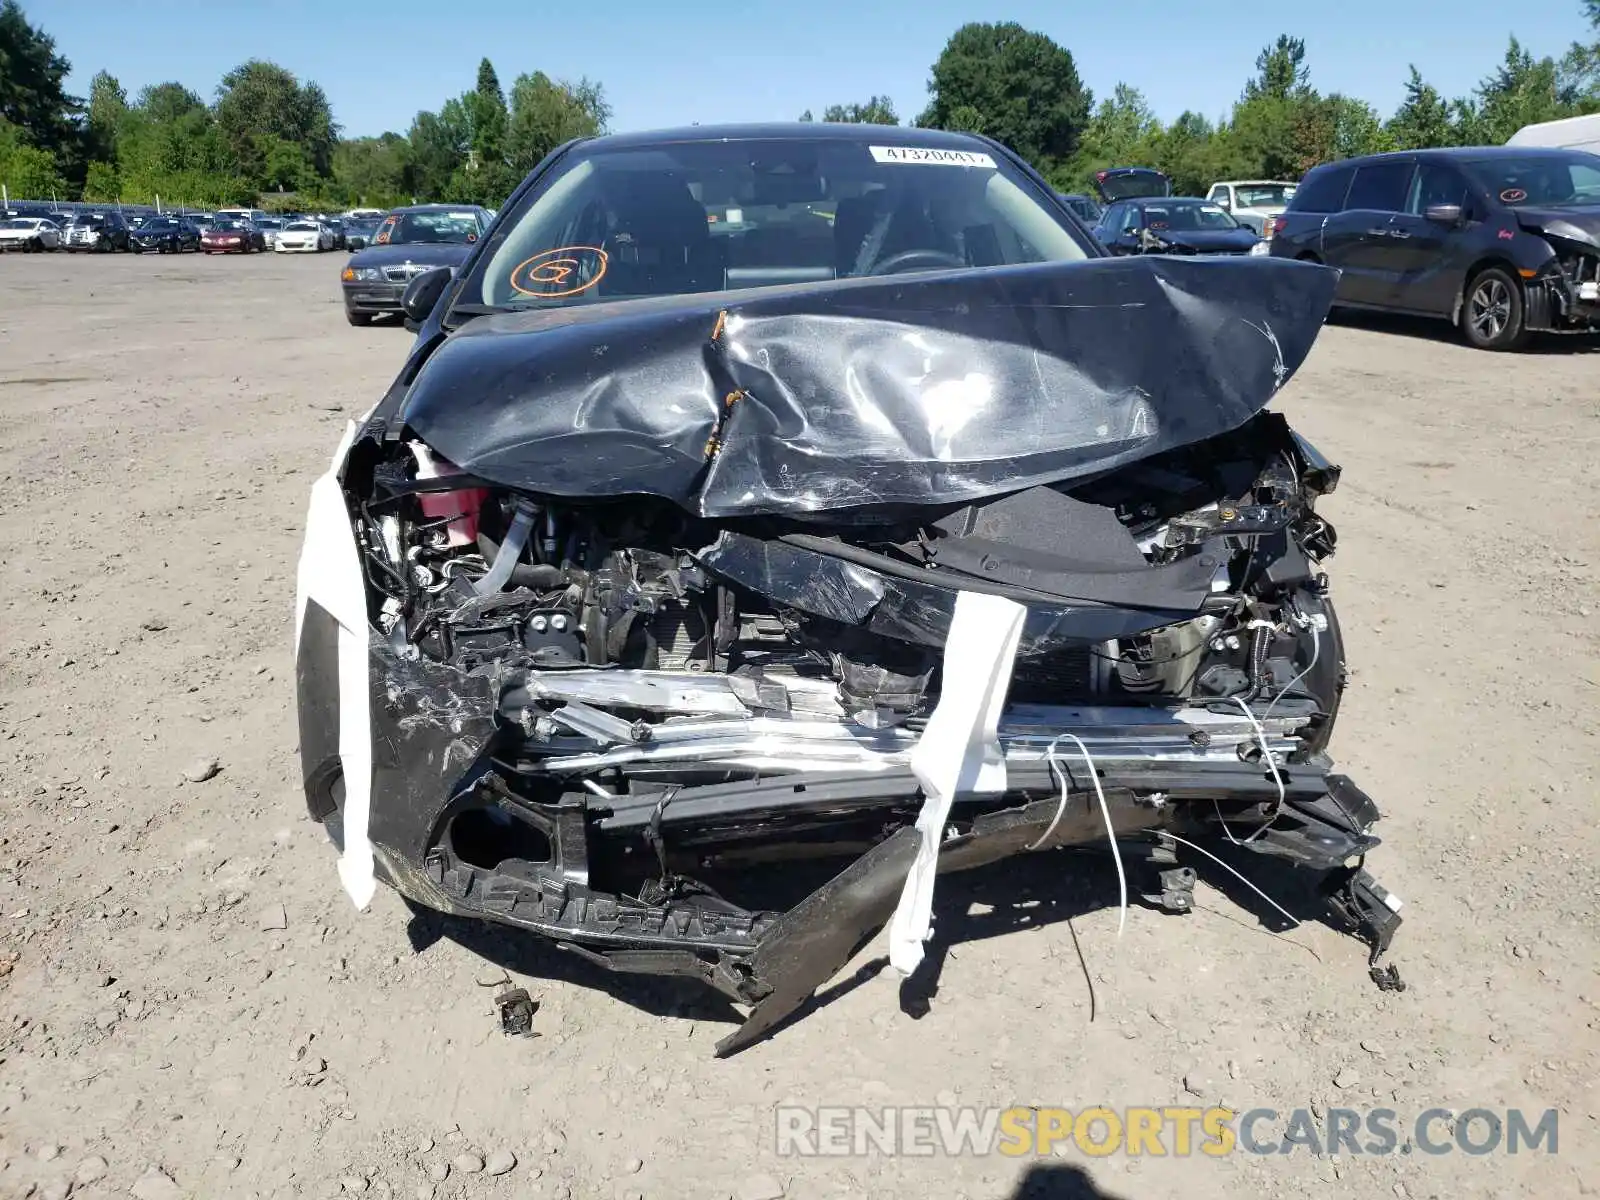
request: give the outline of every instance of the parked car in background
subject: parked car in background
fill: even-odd
[[[1168,197],[1116,201],[1108,207],[1094,230],[1095,235],[1113,254],[1266,254],[1266,245],[1256,233],[1215,204],[1199,197]]]
[[[333,240],[332,249],[337,250],[343,250],[347,248],[347,240],[346,227],[343,218],[337,217],[329,217],[322,222],[329,231]]]
[[[1103,211],[1102,207],[1092,198],[1083,194],[1059,194],[1061,200],[1086,224],[1092,227],[1097,224]]]
[[[241,219],[219,217],[201,237],[201,248],[207,253],[247,253],[265,250],[265,241],[261,232],[250,222]]]
[[[266,249],[273,249],[278,235],[287,223],[286,219],[280,216],[266,217],[253,223],[261,233]]]
[[[1207,198],[1230,213],[1238,222],[1251,228],[1258,234],[1265,235],[1267,223],[1273,217],[1285,210],[1296,189],[1296,183],[1281,181],[1227,181],[1214,184],[1208,193]]]
[[[400,298],[411,279],[433,267],[459,266],[492,220],[486,210],[478,206],[422,205],[395,209],[385,217],[369,246],[351,256],[341,274],[347,321],[352,325],[368,325],[375,316],[401,313]]]
[[[53,251],[61,248],[61,231],[54,221],[47,218],[31,217],[14,217],[0,221],[0,251],[19,250],[29,252]]]
[[[334,238],[328,227],[318,222],[309,220],[291,221],[279,231],[274,249],[278,252],[319,252],[333,249]]]
[[[351,251],[361,249],[370,244],[380,222],[379,217],[371,218],[350,218],[345,221],[346,248]]]
[[[1121,167],[1097,171],[1094,178],[1096,191],[1103,203],[1109,204],[1118,200],[1145,197],[1165,197],[1171,195],[1171,181],[1165,174],[1156,169],[1144,167]]]
[[[263,210],[251,208],[225,208],[216,210],[214,215],[218,219],[230,219],[246,221],[253,224],[272,215]]]
[[[1306,175],[1286,211],[1272,222],[1271,254],[1340,268],[1337,304],[1438,317],[1454,322],[1471,345],[1493,351],[1521,347],[1531,331],[1583,331],[1600,326],[1600,156],[1573,150],[1506,146],[1412,151],[1350,159],[1315,168]]]
[[[341,215],[348,220],[371,221],[379,221],[385,214],[385,210],[374,208],[352,208]]]
[[[199,250],[201,235],[198,229],[189,221],[180,218],[161,216],[146,219],[130,236],[130,248],[137,252],[179,253],[186,250]]]
[[[62,245],[69,251],[93,251],[102,252],[125,251],[130,250],[130,229],[122,215],[113,210],[104,212],[80,212],[75,214],[64,232]]]

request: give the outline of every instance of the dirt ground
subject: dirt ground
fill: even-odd
[[[939,883],[936,984],[907,997],[870,945],[803,1019],[728,1062],[710,1053],[735,1013],[695,986],[614,978],[529,937],[412,915],[392,892],[358,914],[337,886],[333,854],[299,792],[291,653],[294,570],[310,481],[325,468],[346,419],[376,401],[411,341],[399,327],[347,328],[337,298],[337,257],[71,259],[57,255],[0,260],[0,938],[0,1196],[324,1196],[604,1198],[1081,1197],[1563,1197],[1600,1193],[1600,500],[1600,357],[1567,340],[1518,357],[1467,351],[1445,329],[1375,321],[1332,324],[1280,405],[1346,472],[1324,509],[1341,534],[1332,574],[1354,674],[1332,750],[1387,813],[1373,872],[1407,902],[1393,957],[1409,989],[1379,993],[1359,944],[1314,920],[1282,934],[1237,902],[1241,889],[1202,861],[1198,912],[1182,918],[1135,906],[1118,941],[1114,877],[1101,860],[1062,853]],[[1395,1108],[1403,1131],[1426,1108],[1559,1110],[1559,1153],[1111,1157],[778,1157],[776,1105],[1208,1105],[1236,1108]],[[540,1000],[533,1040],[502,1036],[490,998],[506,971]],[[185,776],[211,757],[221,771],[202,783]]]

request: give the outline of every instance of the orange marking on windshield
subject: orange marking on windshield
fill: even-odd
[[[569,246],[543,251],[525,260],[511,271],[509,281],[514,291],[538,299],[557,299],[575,295],[594,287],[606,275],[609,259],[605,251],[597,247],[585,246]],[[586,280],[582,276],[586,267],[594,273]]]

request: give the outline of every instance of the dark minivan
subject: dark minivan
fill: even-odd
[[[1571,150],[1506,146],[1423,150],[1363,157],[1320,166],[1308,172],[1285,212],[1270,221],[1271,255],[1324,263],[1342,270],[1336,298],[1341,305],[1442,317],[1456,323],[1469,343],[1483,349],[1508,350],[1521,346],[1533,330],[1576,332],[1600,326],[1600,156]]]

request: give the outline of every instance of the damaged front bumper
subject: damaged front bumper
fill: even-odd
[[[425,907],[529,929],[610,970],[691,977],[752,1008],[746,1023],[717,1044],[719,1056],[746,1047],[801,1006],[895,913],[918,849],[917,819],[926,792],[912,764],[926,721],[876,728],[846,717],[834,688],[801,678],[750,680],[688,671],[458,669],[397,650],[374,629],[365,660],[371,726],[371,803],[364,832],[375,876]],[[1224,701],[1175,707],[1008,705],[996,731],[1006,784],[1000,794],[957,794],[937,847],[939,872],[973,869],[1019,853],[1106,842],[1108,820],[1124,856],[1154,878],[1183,853],[1165,834],[1234,841],[1318,875],[1330,917],[1369,941],[1374,964],[1399,926],[1399,904],[1362,869],[1379,813],[1372,801],[1321,753],[1305,753],[1299,735],[1316,704],[1295,699],[1261,716]],[[346,779],[338,754],[337,623],[313,602],[306,612],[300,660],[302,739],[311,814],[334,825],[350,856]],[[760,903],[732,897],[719,880],[813,854],[830,875],[808,892]]]

